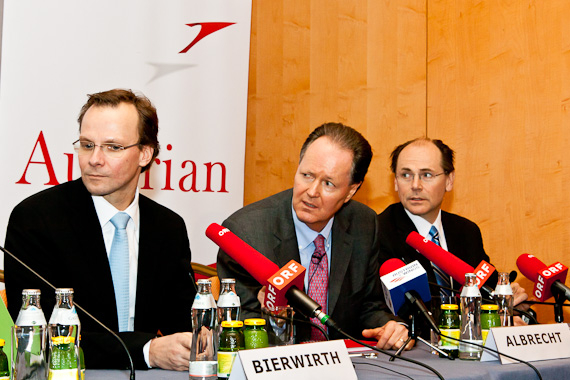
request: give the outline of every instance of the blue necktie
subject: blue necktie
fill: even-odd
[[[441,286],[451,287],[450,277],[437,266],[432,262],[431,264],[434,271],[437,283]],[[437,245],[441,246],[439,239],[439,233],[436,227],[432,226],[429,232],[430,240]],[[449,296],[450,292],[444,289],[440,289],[440,296]]]
[[[129,307],[129,252],[128,239],[126,227],[130,217],[127,213],[119,212],[110,221],[115,227],[115,232],[110,252],[109,260],[115,293],[118,319],[120,332],[128,331]]]

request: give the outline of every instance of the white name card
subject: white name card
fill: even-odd
[[[570,357],[570,327],[564,323],[557,324],[533,325],[524,326],[510,327],[491,328],[487,338],[485,346],[499,351],[500,352],[528,362],[553,359],[566,358]],[[483,349],[482,361],[500,360],[497,354]],[[500,358],[502,364],[518,363],[519,362],[501,355]]]
[[[333,340],[335,341],[322,342],[256,349],[244,350],[239,351],[232,368],[230,380],[276,380],[280,379],[289,380],[293,378],[297,380],[334,379],[343,379],[358,380],[346,347],[343,340]]]

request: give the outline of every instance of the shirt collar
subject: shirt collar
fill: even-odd
[[[319,234],[323,235],[325,239],[325,244],[328,245],[329,244],[330,234],[334,220],[334,216],[330,219],[324,228],[319,232],[317,232],[308,227],[307,225],[299,220],[292,205],[292,213],[295,229],[299,250],[302,250],[309,246],[309,244],[313,243],[316,238]]]
[[[441,210],[439,210],[438,215],[436,219],[433,224],[429,223],[427,220],[420,216],[413,214],[406,209],[404,209],[407,214],[414,224],[419,234],[424,237],[428,237],[430,229],[431,229],[432,225],[436,227],[440,235],[444,234],[443,233],[443,229],[441,221]]]
[[[111,204],[102,196],[96,196],[92,195],[92,197],[95,208],[100,224],[102,228],[109,222],[112,217],[120,211]],[[139,206],[138,202],[139,198],[139,190],[137,186],[133,201],[123,212],[128,213],[134,223],[135,228],[138,226],[139,216]]]

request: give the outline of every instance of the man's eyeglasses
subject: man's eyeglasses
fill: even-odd
[[[416,175],[418,176],[419,180],[423,183],[429,183],[433,181],[439,176],[447,173],[443,172],[436,174],[429,172],[416,173],[406,172],[401,172],[403,173],[398,173],[396,176],[397,180],[408,183],[413,182],[414,179]]]
[[[75,151],[80,155],[84,155],[91,154],[95,149],[95,147],[99,146],[101,150],[106,156],[111,157],[118,157],[122,156],[125,150],[132,147],[139,146],[140,143],[124,146],[120,144],[112,143],[105,143],[98,145],[90,141],[77,140],[73,144]]]

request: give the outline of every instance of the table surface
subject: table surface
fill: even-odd
[[[524,364],[511,364],[501,365],[499,361],[485,362],[442,359],[429,353],[423,344],[410,351],[405,352],[404,356],[419,361],[434,368],[447,380],[456,379],[464,380],[473,379],[528,380],[535,380],[539,378],[531,368]],[[389,357],[379,354],[379,358],[351,358],[359,380],[386,379],[390,380],[413,379],[438,379],[436,375],[427,369],[418,365],[400,360],[389,362]],[[531,362],[539,371],[544,380],[551,379],[561,380],[570,378],[570,359],[565,359]],[[136,379],[141,380],[159,379],[172,380],[188,380],[188,372],[168,371],[157,369],[147,371],[136,371]],[[129,372],[116,370],[88,370],[86,372],[86,380],[129,380]]]

